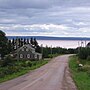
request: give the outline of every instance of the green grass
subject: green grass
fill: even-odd
[[[75,56],[71,57],[70,58],[69,64],[72,74],[72,76],[78,88],[78,90],[90,90],[90,77],[87,73],[86,71],[78,71],[77,60],[79,59]],[[90,61],[85,62],[87,63],[90,63]],[[82,61],[84,62],[86,61]]]
[[[25,74],[31,71],[32,70],[36,69],[49,62],[49,60],[40,60],[38,61],[32,61],[33,64],[30,68],[29,66],[25,67],[18,72],[7,75],[4,76],[6,77],[0,78],[0,83],[13,79],[17,77]],[[21,63],[21,62],[20,61],[20,63]],[[3,66],[3,68],[4,68],[4,67]],[[1,68],[0,67],[0,69],[1,69]]]

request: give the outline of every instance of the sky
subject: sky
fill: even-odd
[[[47,36],[64,37],[90,37],[90,0],[0,0],[0,30],[4,31],[5,32],[7,36]]]

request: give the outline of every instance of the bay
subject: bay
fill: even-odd
[[[53,46],[51,47],[56,47],[69,48],[76,48],[81,46],[85,47],[88,43],[89,41],[90,43],[90,38],[82,37],[52,37],[38,36],[7,36],[8,39],[13,39],[14,37],[14,39],[18,38],[22,38],[25,39],[23,38],[30,39],[32,37],[37,39],[39,45],[43,45],[44,47],[48,46],[49,47]]]
[[[43,45],[44,47],[48,46],[49,47],[56,47],[69,48],[76,48],[81,46],[84,47],[88,44],[89,41],[90,43],[90,40],[86,41],[76,40],[37,40],[39,45]]]

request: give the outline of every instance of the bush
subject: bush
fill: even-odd
[[[88,70],[87,73],[90,78],[90,70]]]
[[[90,61],[90,54],[87,58],[88,61]]]
[[[31,67],[32,66],[32,62],[31,61],[27,61],[25,62],[26,66],[30,66]]]
[[[52,58],[53,56],[54,55],[50,54],[49,53],[48,58]]]
[[[90,66],[89,65],[85,65],[81,67],[78,67],[79,72],[80,71],[82,71],[86,72],[90,70]]]
[[[1,59],[0,61],[0,67],[4,66],[3,65],[3,61]]]
[[[0,78],[3,78],[5,75],[3,71],[0,71]]]
[[[10,55],[9,55],[5,57],[2,63],[2,66],[5,66],[12,65],[13,59]]]
[[[87,59],[89,57],[90,59],[89,55],[90,57],[90,48],[87,48],[81,47],[79,52],[78,55],[80,59]]]

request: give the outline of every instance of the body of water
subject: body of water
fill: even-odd
[[[76,48],[80,46],[86,47],[84,46],[86,46],[89,41],[90,43],[90,40],[86,41],[76,40],[38,40],[39,45],[43,45],[45,48],[45,46],[52,47],[50,46],[55,47],[69,48]]]
[[[85,47],[88,43],[89,41],[90,43],[90,38],[88,38],[82,37],[84,38],[80,37],[52,37],[38,36],[8,36],[7,35],[8,39],[12,39],[15,38],[13,39],[20,38],[24,38],[28,39],[26,38],[30,39],[32,37],[37,39],[39,45],[43,45],[45,48],[45,46],[52,47],[50,46],[55,47],[69,48],[76,48],[81,46]]]

